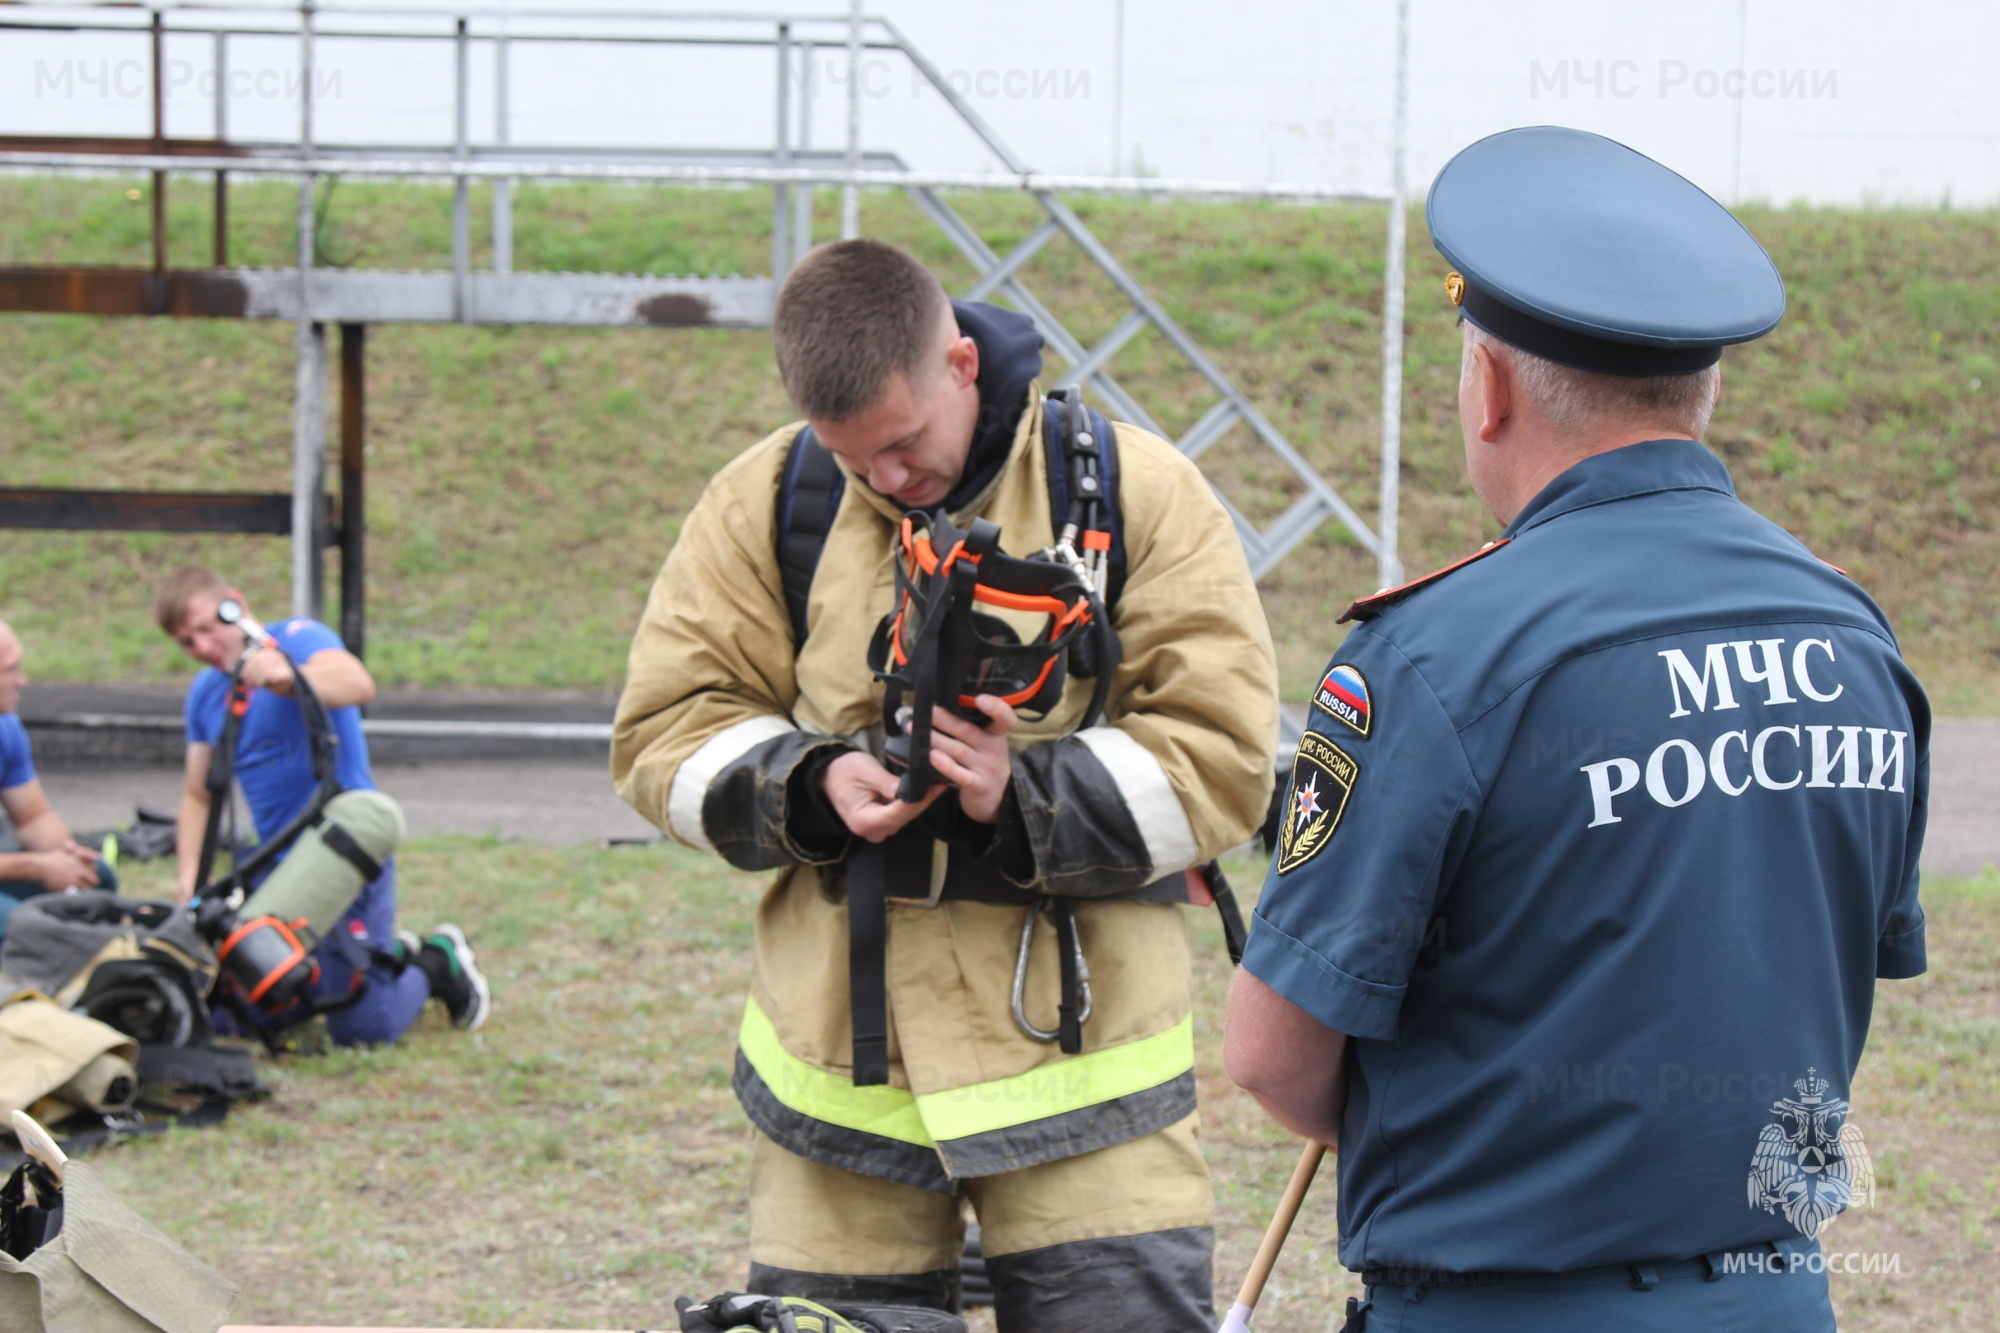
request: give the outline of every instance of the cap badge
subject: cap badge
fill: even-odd
[[[1466,283],[1462,276],[1456,271],[1452,271],[1447,276],[1445,282],[1446,294],[1454,306],[1461,305]]]

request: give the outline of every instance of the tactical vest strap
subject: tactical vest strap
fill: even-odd
[[[1100,502],[1110,541],[1107,560],[1109,578],[1104,598],[1108,608],[1116,605],[1126,580],[1127,564],[1119,499],[1119,461],[1113,425],[1101,414],[1085,405],[1085,418],[1096,463],[1095,472],[1103,491]],[[1067,421],[1071,391],[1045,398],[1043,434],[1052,523],[1058,533],[1070,508],[1072,475],[1077,469],[1069,448],[1071,437]]]
[[[782,585],[795,646],[802,646],[808,634],[807,615],[810,591],[818,564],[844,494],[846,478],[833,456],[818,444],[809,425],[796,434],[789,448],[781,479],[776,537]]]
[[[849,978],[853,1052],[852,1080],[857,1087],[887,1085],[889,1072],[886,969],[887,903],[890,886],[929,881],[933,839],[907,828],[877,844],[858,839],[849,854],[846,868],[849,939]]]

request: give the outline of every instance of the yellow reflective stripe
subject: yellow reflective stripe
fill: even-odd
[[[783,1049],[774,1025],[752,997],[747,1003],[739,1036],[740,1048],[766,1086],[783,1105],[801,1114],[836,1126],[925,1147],[935,1146],[911,1092],[889,1086],[856,1087],[850,1079],[815,1067]]]
[[[1194,1066],[1192,1015],[1173,1028],[1154,1036],[1047,1065],[1019,1075],[917,1097],[916,1106],[931,1134],[938,1140],[954,1140],[1064,1114],[1156,1087],[1186,1073]]]

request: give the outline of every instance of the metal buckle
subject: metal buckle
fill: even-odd
[[[1044,1043],[1059,1040],[1060,1029],[1043,1030],[1035,1026],[1028,1018],[1025,1011],[1025,991],[1033,944],[1034,927],[1040,914],[1040,907],[1030,907],[1025,915],[1018,951],[1012,990],[1012,1013],[1018,1027],[1030,1038]],[[1089,973],[1079,934],[1075,951],[1078,973],[1080,996],[1079,1026],[1088,1022],[1092,1012],[1092,996]]]

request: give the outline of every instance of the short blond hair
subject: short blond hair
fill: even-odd
[[[159,585],[154,594],[152,605],[153,616],[163,631],[170,635],[177,633],[186,616],[190,604],[196,596],[211,595],[219,599],[230,590],[229,585],[213,571],[199,567],[186,567],[171,575]]]

